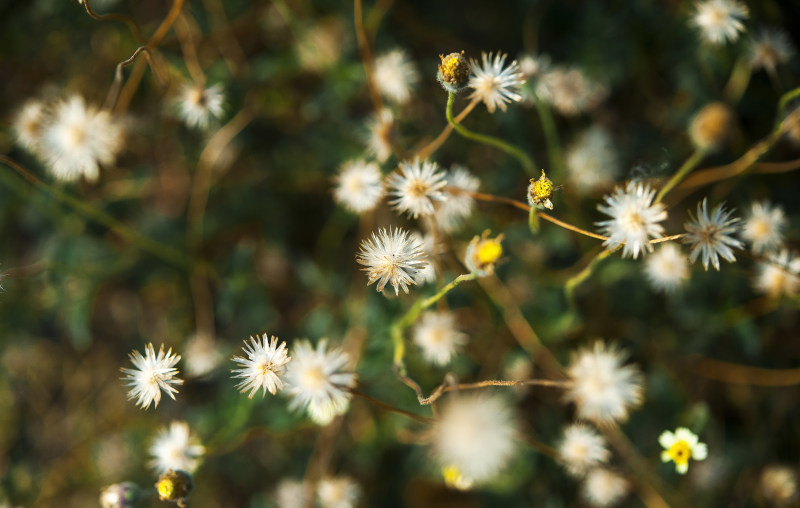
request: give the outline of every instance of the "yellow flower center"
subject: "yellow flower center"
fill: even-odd
[[[303,379],[303,383],[305,387],[311,390],[320,390],[327,384],[327,377],[320,367],[313,367],[308,369],[304,372]]]
[[[691,450],[689,445],[686,441],[680,440],[671,446],[667,452],[676,465],[687,464],[691,456]]]
[[[172,480],[168,478],[164,478],[158,483],[157,488],[160,498],[169,500],[172,499],[175,492],[175,486]]]
[[[481,265],[490,265],[495,263],[499,259],[502,254],[502,247],[500,243],[495,240],[486,240],[478,247],[477,258]]]
[[[457,86],[463,86],[469,78],[469,64],[462,52],[460,53],[452,53],[446,56],[440,55],[441,63],[438,67],[442,81]]]

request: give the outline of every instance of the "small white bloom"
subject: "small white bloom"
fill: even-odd
[[[578,417],[590,420],[596,423],[601,424],[627,419],[629,410],[641,404],[643,398],[642,375],[639,369],[633,365],[621,366],[628,355],[624,352],[619,350],[614,346],[607,347],[602,341],[597,341],[592,349],[582,349],[572,356],[567,372],[572,384],[568,389],[565,396],[566,400],[576,403]]]
[[[784,31],[777,29],[762,29],[759,34],[751,41],[749,46],[751,67],[755,70],[761,68],[765,69],[768,73],[774,73],[777,66],[789,61],[795,51],[790,38]]]
[[[796,499],[798,492],[797,474],[793,467],[782,465],[770,465],[763,470],[759,480],[759,487],[762,494],[767,500],[778,506],[788,506],[788,503]]]
[[[189,127],[193,127],[204,129],[208,127],[213,119],[219,119],[222,115],[224,111],[224,96],[223,87],[219,84],[206,88],[198,84],[185,84],[182,90],[178,102],[181,117]]]
[[[455,316],[449,312],[425,312],[414,330],[413,340],[422,350],[424,359],[431,363],[442,366],[447,364],[455,353],[467,342],[468,336],[456,329]]]
[[[149,450],[152,459],[149,463],[150,467],[159,475],[163,474],[170,470],[180,470],[192,473],[196,470],[205,451],[198,438],[191,430],[187,422],[180,421],[172,421],[169,427],[162,427],[153,441]]]
[[[706,459],[708,455],[708,449],[706,443],[700,443],[698,437],[687,428],[679,427],[674,433],[670,431],[665,431],[659,436],[658,441],[661,446],[666,449],[661,454],[662,462],[674,461],[676,466],[676,471],[680,474],[685,474],[688,470],[690,458],[694,460],[701,461]]]
[[[428,261],[424,268],[418,274],[416,280],[417,284],[432,283],[436,281],[437,276],[433,261],[434,257],[440,255],[440,251],[442,250],[442,246],[436,245],[434,235],[430,234],[424,235],[417,231],[411,231],[410,236],[411,240],[420,244],[425,258]]]
[[[648,257],[645,267],[645,274],[649,283],[655,290],[667,293],[673,292],[687,281],[689,277],[689,262],[687,256],[683,254],[678,246],[672,243],[665,243],[653,254]]]
[[[36,152],[41,139],[46,119],[46,108],[44,102],[39,100],[28,100],[15,116],[13,122],[13,126],[16,136],[16,141],[21,147],[30,152]]]
[[[368,131],[367,140],[367,149],[370,154],[374,155],[379,162],[385,162],[391,155],[393,151],[392,145],[394,136],[394,121],[392,113],[386,108],[375,114],[373,118],[368,121],[367,126]]]
[[[726,42],[734,42],[745,29],[743,22],[748,17],[749,12],[746,6],[737,0],[706,0],[696,4],[696,11],[692,19],[692,23],[699,28],[704,39],[712,44],[722,44]]]
[[[520,58],[519,65],[521,73],[528,79],[537,77],[547,71],[551,63],[551,59],[549,55],[545,54],[539,55],[525,55]]]
[[[53,114],[47,119],[38,148],[38,153],[48,165],[51,172],[57,179],[67,182],[74,181],[83,176],[91,183],[99,179],[99,164],[112,164],[121,148],[123,140],[123,130],[120,124],[114,120],[108,111],[99,111],[95,108],[85,104],[82,98],[74,96],[68,100],[57,103],[54,107]]]
[[[468,86],[474,90],[470,98],[482,100],[490,113],[494,113],[497,107],[506,112],[506,104],[514,101],[518,102],[523,98],[518,92],[519,87],[525,83],[525,78],[515,60],[510,63],[508,67],[503,68],[508,55],[498,52],[492,60],[492,53],[482,52],[482,65],[473,59],[470,63],[471,75]]]
[[[104,487],[101,491],[99,499],[101,508],[134,508],[141,496],[141,492],[138,486],[132,482],[123,482]],[[4,503],[0,503],[0,507],[9,507]]]
[[[347,161],[341,168],[336,178],[336,186],[334,190],[334,199],[348,209],[359,214],[375,208],[384,194],[383,178],[377,163],[368,163],[362,160]]]
[[[274,336],[269,339],[265,332],[260,340],[256,338],[250,337],[250,345],[245,341],[244,351],[248,358],[234,356],[232,360],[240,364],[240,368],[231,371],[237,374],[233,377],[243,379],[236,387],[243,393],[250,390],[248,397],[252,398],[261,387],[263,397],[268,391],[273,395],[284,386],[280,376],[284,373],[286,364],[292,359],[287,356],[286,343],[282,342],[278,345],[278,338]]]
[[[151,342],[145,346],[145,357],[135,350],[128,356],[136,369],[121,368],[122,372],[128,374],[124,379],[131,388],[128,394],[128,400],[136,398],[136,404],[144,409],[148,409],[152,402],[157,407],[161,399],[161,389],[174,400],[174,394],[179,392],[173,385],[183,384],[183,380],[175,377],[179,372],[174,366],[181,359],[181,355],[173,355],[171,348],[165,353],[163,343],[157,356],[153,346]]]
[[[718,271],[720,270],[719,255],[729,262],[735,262],[735,257],[732,248],[743,248],[744,244],[731,236],[739,230],[739,218],[731,218],[732,211],[726,211],[723,204],[717,205],[712,211],[710,217],[707,208],[707,198],[698,205],[696,218],[691,216],[689,221],[683,225],[688,234],[685,241],[693,246],[690,255],[690,259],[693,264],[701,253],[704,269],[708,270],[709,263]]]
[[[519,449],[514,437],[517,430],[516,418],[511,407],[501,397],[485,394],[472,394],[453,397],[446,401],[433,428],[432,452],[439,463],[444,468],[454,467],[463,476],[479,483],[489,480],[503,470]]]
[[[322,508],[355,508],[361,495],[361,487],[349,477],[340,476],[322,478],[318,485],[317,490],[319,502]]]
[[[337,348],[326,351],[327,341],[322,339],[314,349],[308,340],[301,340],[294,345],[292,352],[293,361],[289,364],[285,378],[287,386],[286,391],[294,397],[290,408],[304,408],[313,421],[320,425],[327,425],[335,416],[345,413],[348,409],[351,396],[349,389],[356,386],[357,374],[344,370],[349,361],[349,355]]]
[[[184,356],[186,367],[186,371],[190,376],[197,377],[202,377],[212,372],[223,359],[223,355],[212,339],[204,335],[198,334],[189,340],[184,347]]]
[[[303,483],[301,480],[285,479],[278,484],[275,494],[275,498],[278,508],[305,508],[306,504],[305,499]]]
[[[461,227],[463,223],[472,213],[475,199],[468,193],[477,191],[480,185],[480,180],[463,167],[455,165],[446,173],[446,186],[444,190],[447,194],[447,199],[441,203],[433,216],[440,230],[446,233],[452,233]]]
[[[400,104],[405,104],[411,96],[411,91],[419,79],[419,75],[414,64],[409,60],[404,50],[395,49],[377,58],[375,62],[374,78],[375,84],[382,95],[388,100]]]
[[[800,293],[800,259],[790,254],[788,250],[784,249],[779,254],[771,254],[766,261],[759,262],[757,266],[757,274],[754,285],[757,290],[771,297],[776,298],[784,295],[792,297]]]
[[[622,257],[632,256],[635,260],[640,253],[651,252],[654,248],[649,242],[650,237],[656,238],[664,235],[664,228],[658,223],[667,219],[667,213],[662,203],[653,203],[656,191],[645,185],[629,182],[624,190],[618,186],[612,195],[604,197],[606,205],[597,205],[599,210],[613,219],[595,223],[602,228],[602,233],[609,238],[602,244],[611,250],[623,245]]]
[[[435,212],[434,203],[447,200],[442,190],[446,184],[446,175],[435,162],[416,160],[412,162],[403,162],[398,169],[387,177],[387,183],[390,189],[390,193],[397,197],[390,202],[399,212],[407,212],[410,217],[417,218],[421,215],[431,215]]]
[[[568,176],[571,184],[576,186],[581,193],[586,193],[609,186],[620,172],[620,166],[617,152],[614,147],[612,138],[608,131],[599,126],[594,126],[582,133],[567,149],[565,161]]]
[[[784,231],[787,225],[787,220],[782,208],[778,206],[772,206],[768,201],[752,202],[751,211],[744,223],[741,237],[751,243],[752,251],[757,254],[773,251],[783,245],[784,239]]]
[[[368,273],[368,285],[377,281],[376,291],[382,292],[388,282],[392,285],[397,296],[401,287],[408,294],[408,286],[417,283],[421,280],[420,274],[428,263],[422,249],[422,244],[406,231],[396,227],[393,231],[389,226],[389,230],[380,228],[377,235],[373,232],[371,239],[362,241],[361,248],[356,259],[359,264],[365,265],[364,271]]]
[[[577,68],[554,67],[541,75],[536,85],[536,96],[550,104],[556,111],[565,116],[573,116],[583,112],[592,111],[604,101],[608,94],[607,87],[587,77],[584,72]]]
[[[564,436],[558,447],[559,456],[571,475],[578,477],[584,476],[586,472],[602,463],[607,462],[611,455],[606,445],[606,440],[593,429],[583,424],[573,424],[565,429]]]
[[[606,469],[600,468],[595,468],[587,474],[586,478],[583,485],[583,494],[585,499],[593,506],[602,508],[612,506],[616,504],[628,493],[630,486],[629,482],[623,477],[618,474]]]

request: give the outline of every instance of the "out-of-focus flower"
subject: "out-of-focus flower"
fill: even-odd
[[[368,163],[362,160],[347,161],[342,167],[336,178],[336,186],[334,190],[334,199],[348,209],[359,214],[373,209],[378,204],[384,193],[383,178],[378,165],[374,163]]]
[[[567,374],[571,382],[565,396],[566,400],[576,403],[577,416],[601,424],[617,421],[627,420],[629,410],[641,404],[643,397],[642,375],[639,369],[632,365],[623,366],[627,354],[613,346],[607,346],[601,341],[597,341],[592,349],[582,349],[573,355],[567,369]]]
[[[649,242],[650,237],[656,238],[664,235],[664,228],[658,223],[667,219],[667,213],[662,203],[653,203],[656,191],[645,185],[629,182],[624,190],[617,186],[612,195],[604,197],[605,205],[598,205],[598,209],[603,213],[612,217],[612,219],[595,223],[601,227],[601,233],[609,238],[602,244],[611,250],[623,245],[622,257],[632,256],[635,260],[640,253],[651,252],[654,248]]]
[[[603,508],[615,505],[627,494],[630,488],[629,482],[623,477],[616,473],[604,468],[595,468],[588,473],[584,481],[582,490],[584,498],[593,506]]]
[[[573,424],[565,429],[563,438],[557,447],[559,456],[570,474],[577,477],[585,476],[586,472],[602,463],[607,462],[611,455],[606,445],[606,440],[593,429],[586,425],[580,424]]]
[[[448,364],[452,357],[468,340],[467,335],[456,329],[455,316],[449,312],[425,312],[414,329],[413,340],[422,350],[424,358],[429,362],[440,366]]]
[[[609,186],[620,172],[619,158],[611,137],[608,131],[599,126],[593,126],[581,134],[568,148],[566,152],[565,163],[570,183],[578,188],[579,192],[584,193]]]
[[[555,67],[541,74],[536,86],[536,94],[538,98],[547,102],[561,114],[567,116],[572,116],[593,110],[603,102],[608,94],[608,89],[603,85],[590,79],[579,68],[571,68]]]
[[[388,230],[382,228],[378,230],[378,234],[373,233],[371,239],[362,241],[361,248],[356,259],[358,263],[365,266],[364,270],[368,275],[368,285],[377,281],[376,291],[382,292],[387,283],[391,284],[397,296],[401,287],[408,294],[408,285],[417,284],[420,279],[420,273],[428,263],[420,242],[409,235],[407,231],[397,228],[393,230],[390,226]]]
[[[474,480],[464,475],[454,466],[442,467],[442,473],[445,484],[449,487],[460,490],[470,490],[474,484]]]
[[[390,110],[383,109],[377,112],[373,118],[368,121],[367,126],[368,133],[367,140],[367,151],[374,156],[380,162],[384,162],[390,157],[393,152],[392,147],[395,135],[394,124],[394,118]]]
[[[741,235],[743,239],[751,243],[751,250],[757,254],[773,251],[783,245],[784,239],[784,231],[787,225],[787,220],[782,208],[778,206],[772,206],[768,201],[752,202],[750,214],[744,222]]]
[[[769,255],[767,261],[759,262],[757,266],[757,274],[754,285],[757,290],[764,293],[773,298],[777,298],[783,295],[792,297],[800,293],[800,259],[790,254],[788,250],[784,249],[779,253]]]
[[[490,230],[485,230],[481,236],[475,236],[467,247],[465,255],[465,264],[471,273],[475,273],[479,276],[486,276],[494,273],[495,267],[503,253],[502,242],[505,235],[501,234],[494,238],[489,238]]]
[[[685,241],[693,246],[690,255],[690,260],[694,263],[701,253],[704,270],[708,270],[709,262],[718,272],[720,268],[719,258],[720,256],[729,262],[735,262],[735,257],[732,248],[743,248],[744,244],[731,236],[739,230],[738,223],[741,219],[731,217],[733,211],[726,211],[723,204],[716,205],[709,216],[707,206],[707,198],[698,205],[696,217],[691,217],[684,227],[688,234]]]
[[[350,478],[345,476],[338,477],[326,477],[321,479],[317,487],[318,500],[322,508],[355,508],[361,495],[361,487]]]
[[[446,175],[435,162],[426,161],[422,162],[416,160],[412,162],[402,162],[398,170],[386,177],[390,191],[395,197],[390,203],[400,212],[407,212],[410,217],[417,218],[421,215],[431,215],[435,212],[434,203],[448,199],[442,190],[446,184]]]
[[[28,100],[17,113],[14,118],[13,123],[17,143],[26,150],[33,153],[37,151],[45,125],[46,115],[46,107],[43,101],[39,100]]]
[[[374,79],[377,88],[385,98],[398,104],[406,104],[411,96],[411,91],[419,79],[419,75],[414,64],[409,59],[404,50],[395,49],[377,58],[375,62]]]
[[[688,470],[690,459],[701,461],[706,459],[708,455],[707,444],[699,442],[698,436],[694,434],[687,428],[679,427],[674,433],[670,431],[665,431],[659,436],[658,441],[661,446],[666,449],[661,454],[662,462],[674,461],[678,474],[685,474]]]
[[[789,503],[796,500],[798,494],[797,473],[790,467],[779,465],[772,465],[767,467],[763,470],[759,480],[759,488],[762,495],[770,502],[774,503],[779,506],[788,506]]]
[[[467,83],[470,73],[470,65],[464,55],[464,50],[459,53],[451,53],[447,55],[440,55],[441,62],[438,67],[437,79],[446,91],[454,93],[459,92]]]
[[[689,127],[689,136],[696,148],[706,151],[712,151],[720,148],[728,137],[732,129],[734,117],[730,108],[725,104],[721,102],[714,102],[703,107],[693,118]]]
[[[655,290],[667,293],[673,292],[684,284],[685,284],[689,277],[689,262],[687,256],[683,254],[678,246],[672,243],[665,243],[652,254],[648,258],[645,267],[645,274],[649,283]]]
[[[522,74],[528,79],[534,78],[538,77],[549,69],[551,61],[551,58],[546,54],[539,55],[523,55],[519,60],[519,67]]]
[[[174,400],[174,394],[179,392],[174,386],[183,384],[183,380],[176,377],[179,372],[174,366],[181,359],[181,355],[173,355],[171,347],[165,354],[163,343],[161,346],[157,356],[151,342],[145,346],[145,357],[138,350],[133,352],[128,356],[136,369],[121,368],[121,371],[127,375],[123,380],[127,381],[127,385],[131,388],[128,395],[128,399],[137,399],[136,404],[144,409],[148,409],[152,402],[157,407],[161,399],[161,389]]]
[[[212,338],[199,334],[189,340],[184,347],[184,358],[186,366],[186,372],[192,376],[197,377],[205,376],[213,371],[224,357]]]
[[[357,378],[356,374],[345,369],[349,361],[349,355],[337,348],[327,351],[327,341],[322,339],[314,349],[309,341],[303,340],[295,344],[292,351],[292,362],[289,364],[285,378],[287,386],[286,392],[294,397],[290,407],[305,409],[313,421],[320,425],[327,425],[335,416],[345,413],[348,409],[351,396],[349,389],[355,387]]]
[[[153,441],[149,450],[152,459],[149,464],[157,474],[163,474],[170,470],[180,470],[192,473],[196,470],[205,451],[199,440],[185,421],[172,421],[169,427],[162,427]]]
[[[219,84],[206,88],[199,84],[185,84],[182,89],[178,99],[177,103],[181,117],[188,126],[194,128],[205,129],[209,126],[212,120],[220,118],[224,111],[224,94],[223,87]]]
[[[282,342],[278,345],[278,338],[273,336],[270,340],[265,332],[260,340],[256,338],[250,337],[250,344],[245,343],[244,351],[248,358],[234,356],[232,360],[242,366],[231,371],[237,375],[233,377],[242,379],[236,387],[243,393],[250,390],[248,397],[252,398],[260,387],[264,396],[268,390],[273,395],[284,386],[283,382],[280,377],[284,372],[291,359],[287,354],[286,343]]]
[[[480,185],[480,180],[463,167],[455,165],[446,173],[446,186],[444,190],[448,198],[441,202],[434,214],[434,218],[439,229],[447,233],[455,231],[461,227],[465,219],[471,215],[474,207],[474,198],[468,193],[477,191]]]
[[[101,492],[99,500],[102,508],[134,508],[141,496],[141,489],[134,482],[121,482],[123,483],[114,484],[103,488]]]
[[[486,106],[489,113],[494,113],[497,107],[504,111],[508,108],[505,103],[518,102],[523,98],[518,92],[519,87],[525,83],[525,79],[515,59],[505,68],[505,61],[508,55],[498,52],[492,59],[492,53],[482,52],[482,64],[472,59],[470,65],[472,74],[468,86],[474,90],[469,98],[481,100]]]
[[[275,500],[279,508],[304,508],[306,504],[305,494],[302,480],[284,479],[278,485],[275,494]]]
[[[170,470],[160,476],[155,486],[159,496],[159,500],[164,501],[175,502],[180,508],[186,508],[186,499],[193,489],[193,478],[188,472],[180,470]]]
[[[787,33],[779,29],[771,28],[766,29],[762,29],[756,37],[750,41],[749,47],[750,57],[750,65],[755,70],[762,68],[771,74],[775,72],[775,68],[779,65],[788,62],[793,55],[795,50]]]
[[[746,6],[737,0],[708,0],[696,3],[696,9],[691,22],[699,28],[704,39],[712,44],[722,44],[726,42],[734,42],[745,29],[743,22],[748,17],[749,12]]]

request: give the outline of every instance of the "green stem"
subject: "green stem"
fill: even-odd
[[[534,234],[538,233],[539,229],[539,219],[536,206],[531,206],[529,213],[529,227],[530,231]]]
[[[446,116],[449,123],[459,134],[466,138],[495,147],[517,158],[529,175],[533,177],[537,176],[536,166],[533,160],[523,151],[515,146],[500,139],[491,136],[475,133],[469,130],[454,120],[453,114],[452,110],[455,96],[455,92],[449,92],[446,110]]]
[[[662,188],[658,193],[654,202],[658,203],[676,186],[701,162],[704,157],[706,152],[703,150],[698,148],[684,163],[679,169]]]
[[[734,105],[738,103],[746,90],[750,80],[752,72],[752,67],[748,59],[744,58],[740,58],[735,65],[730,78],[723,91],[723,95],[729,104]]]
[[[573,276],[566,282],[565,289],[566,296],[569,303],[572,308],[575,308],[574,292],[577,287],[590,276],[597,264],[618,249],[605,249],[592,259],[586,267],[577,274]]]
[[[778,112],[775,127],[775,131],[779,130],[785,116],[785,110],[789,102],[796,98],[800,95],[800,86],[782,95],[779,101],[778,106]]]
[[[540,119],[547,146],[551,169],[556,172],[559,176],[563,176],[562,170],[563,168],[563,158],[558,134],[552,113],[546,102],[537,98],[534,100]]]

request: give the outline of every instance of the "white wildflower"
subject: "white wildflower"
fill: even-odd
[[[280,376],[284,373],[286,364],[290,362],[291,358],[287,356],[286,343],[282,342],[278,345],[278,338],[274,336],[269,339],[266,333],[259,339],[250,337],[250,345],[245,341],[244,351],[248,358],[234,356],[232,360],[242,366],[231,371],[237,374],[233,377],[242,379],[236,387],[243,393],[250,390],[248,397],[252,398],[260,387],[264,396],[268,390],[273,395],[284,386]]]
[[[278,485],[275,492],[275,500],[278,508],[305,508],[305,494],[302,480],[284,479]]]
[[[186,367],[186,372],[194,377],[202,377],[212,372],[223,359],[222,353],[211,338],[201,334],[199,334],[188,340],[184,348],[184,356]]]
[[[424,359],[431,363],[442,366],[447,364],[455,353],[467,342],[468,336],[456,329],[455,316],[449,312],[425,312],[414,329],[413,340],[422,350]]]
[[[101,508],[134,508],[142,496],[142,492],[136,484],[132,482],[123,482],[104,487],[101,491],[99,499]],[[0,508],[9,506],[0,502]]]
[[[322,508],[353,508],[357,506],[361,493],[361,487],[350,478],[345,476],[338,477],[326,477],[321,479],[317,487],[318,499]]]
[[[790,38],[786,32],[778,29],[762,29],[759,34],[751,41],[749,46],[750,58],[750,65],[754,70],[762,68],[769,73],[774,73],[777,66],[789,61],[795,51]]]
[[[370,154],[374,155],[379,162],[384,162],[390,157],[393,152],[394,126],[394,119],[392,113],[388,109],[384,109],[379,112],[371,119],[367,123],[368,134],[367,139],[367,149]]]
[[[403,162],[398,169],[387,177],[387,183],[390,189],[390,193],[397,197],[390,202],[399,212],[407,212],[410,217],[417,218],[421,215],[431,215],[435,212],[434,203],[448,199],[442,191],[446,184],[446,175],[435,162],[416,160],[412,162]]]
[[[689,222],[685,223],[684,227],[688,233],[685,241],[693,246],[690,255],[690,259],[693,264],[701,253],[704,269],[708,270],[709,262],[716,270],[720,270],[719,256],[730,262],[735,262],[735,257],[732,248],[743,248],[744,244],[731,236],[739,230],[739,218],[731,218],[732,211],[726,211],[723,204],[716,206],[712,211],[710,217],[707,208],[707,198],[698,205],[696,217],[691,217]]]
[[[761,493],[768,501],[773,503],[778,506],[787,506],[790,501],[796,500],[798,492],[797,474],[793,467],[781,465],[771,465],[764,468],[759,479],[759,489]]]
[[[667,293],[673,292],[684,284],[689,279],[689,262],[687,256],[683,254],[678,246],[672,243],[666,243],[657,249],[655,253],[648,257],[645,267],[645,274],[649,283],[655,290]]]
[[[743,22],[748,17],[749,12],[746,6],[737,0],[705,0],[696,4],[696,10],[692,19],[692,23],[699,28],[704,39],[712,44],[722,44],[726,42],[734,42],[745,29]]]
[[[413,62],[409,61],[407,54],[403,50],[395,49],[377,58],[375,62],[374,77],[375,84],[382,95],[388,100],[400,104],[406,104],[411,96],[411,91],[419,79],[419,75]]]
[[[446,173],[446,184],[445,191],[447,195],[447,199],[443,201],[435,212],[434,218],[439,229],[446,233],[452,233],[461,227],[463,223],[472,213],[474,206],[474,198],[468,193],[477,191],[480,185],[480,180],[463,167],[455,165]]]
[[[604,101],[608,94],[608,89],[600,83],[592,80],[586,76],[584,72],[577,68],[554,67],[542,74],[536,86],[536,94],[538,98],[547,102],[561,114],[565,116],[573,116],[583,112],[592,111]]]
[[[181,421],[172,421],[169,427],[162,427],[153,441],[149,450],[152,460],[148,463],[159,476],[171,470],[181,470],[192,474],[196,470],[205,451],[199,440],[189,427],[188,423]]]
[[[220,118],[224,111],[224,94],[223,87],[219,84],[206,88],[199,84],[184,84],[177,102],[181,117],[189,127],[204,129],[208,127],[212,120]]]
[[[593,506],[603,508],[615,505],[627,494],[630,488],[629,482],[623,477],[618,474],[606,469],[600,468],[596,468],[588,473],[583,484],[583,494],[585,499]]]
[[[778,206],[772,206],[768,201],[752,202],[750,213],[743,225],[741,236],[744,240],[750,242],[752,251],[757,254],[773,251],[782,246],[784,241],[784,231],[788,223],[782,208]]]
[[[611,455],[604,438],[593,429],[583,424],[573,424],[565,429],[564,436],[557,449],[561,460],[571,475],[578,477],[584,476],[590,469],[608,461]]]
[[[289,364],[285,378],[287,386],[286,392],[294,397],[290,408],[304,408],[315,423],[322,425],[329,423],[335,416],[345,413],[348,409],[351,396],[349,389],[355,387],[357,378],[356,374],[345,370],[349,360],[349,355],[337,348],[327,351],[327,340],[320,340],[315,350],[307,339],[295,343],[292,352],[292,362]]]
[[[690,459],[701,461],[706,459],[708,455],[708,449],[706,443],[700,443],[698,437],[687,428],[679,427],[674,433],[670,431],[665,431],[659,436],[658,441],[661,446],[666,449],[661,454],[662,462],[674,461],[678,474],[685,474],[688,470]]]
[[[642,375],[639,369],[633,365],[621,366],[628,355],[614,346],[607,346],[601,341],[597,341],[592,349],[583,349],[574,354],[567,369],[571,384],[566,393],[565,399],[576,404],[578,417],[602,424],[617,421],[627,420],[629,410],[641,404],[643,397]]]
[[[361,248],[356,259],[359,264],[365,265],[364,271],[368,273],[368,285],[377,281],[376,291],[382,292],[387,283],[391,283],[397,295],[401,287],[408,294],[408,286],[420,282],[420,273],[428,264],[420,242],[412,237],[407,231],[397,228],[393,230],[390,226],[388,230],[380,228],[377,235],[373,232],[371,239],[362,241]]]
[[[157,356],[151,342],[145,346],[145,357],[135,350],[128,356],[136,369],[121,368],[121,372],[128,374],[123,380],[127,381],[127,385],[131,388],[128,394],[128,400],[136,398],[136,404],[146,410],[153,402],[156,408],[161,399],[161,389],[172,399],[178,391],[173,385],[183,384],[183,380],[175,377],[179,372],[174,366],[180,359],[181,355],[173,355],[171,347],[165,354],[163,343],[161,346]]]
[[[776,298],[784,295],[792,297],[797,296],[800,291],[800,259],[790,254],[788,250],[784,249],[779,253],[770,255],[766,261],[759,262],[757,266],[757,274],[754,285],[757,290],[771,297]]]
[[[27,151],[35,153],[40,143],[46,119],[46,107],[43,101],[37,100],[28,100],[22,107],[15,116],[13,122],[13,126],[16,136],[16,140],[19,145]]]
[[[474,90],[470,97],[472,99],[479,99],[484,103],[490,113],[494,113],[497,107],[506,112],[506,104],[514,101],[518,102],[523,98],[518,92],[519,87],[525,83],[525,79],[515,59],[508,66],[504,68],[507,55],[498,52],[492,59],[492,53],[482,52],[482,66],[475,60],[470,61],[471,75],[468,86]]]
[[[664,235],[664,228],[658,223],[667,219],[667,213],[662,203],[653,203],[656,191],[645,185],[629,182],[624,190],[618,186],[612,195],[604,197],[606,205],[597,205],[599,210],[613,219],[595,223],[602,228],[602,233],[609,238],[602,244],[611,250],[623,245],[622,257],[632,256],[635,260],[640,253],[651,252],[654,248],[649,242],[650,237],[656,238]]]
[[[349,210],[359,214],[373,209],[378,204],[384,193],[383,178],[378,165],[374,163],[368,163],[362,160],[347,161],[341,168],[336,178],[336,186],[334,190],[334,199]]]
[[[435,256],[439,256],[442,250],[442,246],[436,244],[434,235],[429,233],[424,235],[417,231],[411,231],[410,236],[411,240],[420,244],[425,258],[428,261],[424,268],[418,274],[416,280],[417,284],[432,283],[436,281],[437,276],[433,261]]]
[[[582,193],[586,193],[609,186],[620,172],[620,166],[617,152],[614,147],[612,138],[608,131],[599,126],[594,126],[582,133],[567,149],[565,163],[570,182]]]

